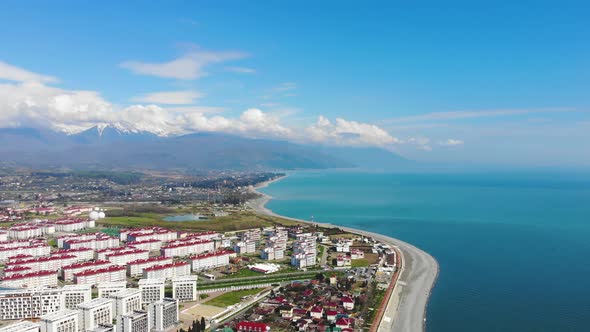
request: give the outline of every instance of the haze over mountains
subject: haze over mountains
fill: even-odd
[[[55,167],[72,168],[113,169],[222,170],[308,169],[316,168],[387,167],[408,163],[405,159],[391,152],[376,148],[356,148],[302,145],[283,141],[263,139],[254,139],[218,133],[199,133],[168,137],[163,137],[147,132],[133,132],[121,130],[113,126],[100,126],[72,135],[45,129],[21,128],[0,128],[0,151],[3,163],[36,168],[51,168]]]

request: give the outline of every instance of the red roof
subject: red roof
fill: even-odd
[[[153,257],[145,259],[140,259],[130,262],[127,263],[127,265],[133,265],[147,263],[152,262],[156,262],[165,260],[169,260],[171,259],[170,257],[160,256],[155,256],[157,257]]]
[[[83,262],[71,264],[67,266],[62,267],[63,270],[70,269],[74,269],[87,267],[91,267],[108,264],[112,264],[111,263],[110,261],[102,260],[94,260],[96,261]]]
[[[258,322],[252,322],[242,321],[237,324],[236,327],[239,331],[265,331],[270,330],[270,327],[266,324]]]
[[[195,260],[202,259],[215,256],[229,255],[234,253],[234,251],[226,250],[223,250],[219,251],[215,251],[210,253],[206,253],[198,254],[192,256],[188,259]]]
[[[125,255],[132,254],[145,253],[149,253],[149,251],[145,250],[136,249],[132,249],[132,250],[123,251],[119,251],[109,254],[106,255],[109,257],[123,256]]]
[[[51,255],[67,253],[79,252],[88,251],[94,251],[94,250],[90,248],[85,248],[84,247],[80,248],[62,249],[52,252]]]
[[[166,246],[164,246],[160,249],[166,249],[182,247],[189,246],[206,243],[211,243],[214,241],[208,240],[194,240],[188,239],[190,240],[181,241],[177,241],[173,242]]]
[[[86,270],[78,273],[74,273],[74,276],[78,277],[81,276],[86,276],[91,275],[104,273],[108,273],[121,270],[126,270],[126,267],[124,266],[113,265],[108,267],[100,269],[95,270],[89,269],[91,270]]]
[[[41,271],[22,274],[15,274],[11,276],[3,278],[3,281],[19,279],[34,277],[39,277],[48,275],[57,274],[57,271],[50,271],[45,270]]]
[[[15,265],[31,263],[45,262],[50,261],[66,259],[75,258],[77,257],[73,255],[64,254],[62,255],[57,255],[46,257],[38,257],[20,260],[9,262],[5,265]]]
[[[186,262],[178,261],[180,262],[175,262],[167,264],[155,265],[151,267],[145,268],[144,271],[151,271],[160,270],[164,269],[177,267],[181,266],[190,265],[188,264],[190,263]]]
[[[5,272],[21,271],[25,270],[29,270],[31,269],[30,267],[22,266],[16,265],[18,266],[13,266],[5,268],[4,271]]]
[[[161,240],[155,239],[148,239],[144,240],[138,241],[127,242],[127,245],[130,246],[142,244],[149,243],[162,242]]]

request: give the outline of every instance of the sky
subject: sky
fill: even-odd
[[[112,124],[123,130],[145,130],[161,135],[178,135],[193,132],[222,132],[245,136],[286,140],[298,143],[379,147],[418,161],[482,165],[558,166],[590,166],[590,4],[586,1],[289,1],[1,1],[0,6],[0,127],[39,127],[73,133],[98,125]]]

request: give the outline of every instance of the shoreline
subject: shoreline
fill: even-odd
[[[430,295],[438,277],[439,269],[438,263],[431,255],[408,243],[385,235],[375,233],[327,223],[314,222],[280,215],[265,207],[272,197],[257,190],[283,179],[289,175],[286,175],[275,179],[257,184],[251,189],[262,196],[260,198],[249,200],[246,204],[257,213],[329,228],[337,227],[348,232],[370,237],[399,249],[401,253],[402,263],[400,275],[386,304],[382,318],[378,325],[377,331],[424,331],[426,323],[426,312]]]

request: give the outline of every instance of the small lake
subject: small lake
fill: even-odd
[[[207,217],[199,214],[186,214],[182,215],[168,216],[163,218],[164,221],[175,222],[196,221],[205,221],[209,220]]]

